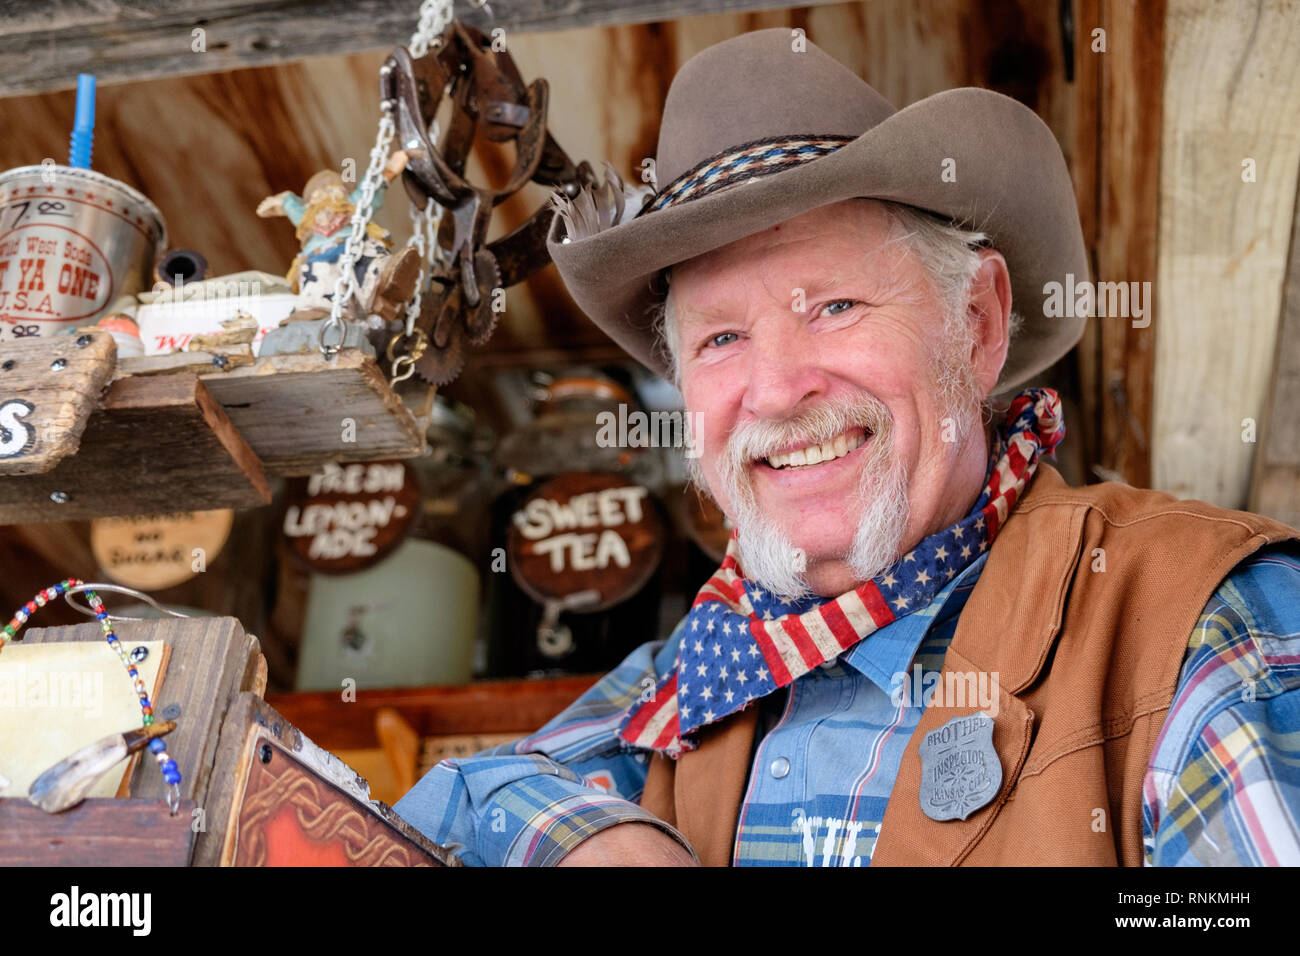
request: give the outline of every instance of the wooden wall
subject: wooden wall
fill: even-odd
[[[1155,291],[1160,305],[1155,330],[1154,485],[1182,497],[1200,498],[1231,507],[1246,507],[1253,463],[1265,435],[1260,420],[1272,416],[1274,428],[1295,417],[1300,408],[1268,408],[1275,358],[1282,374],[1300,374],[1300,354],[1275,355],[1281,302],[1291,244],[1300,148],[1300,7],[1278,0],[1249,5],[1212,3],[1207,0],[1171,0],[1165,33],[1166,71],[1160,164],[1159,260]],[[1281,502],[1267,499],[1255,505],[1282,518]],[[1243,181],[1243,161],[1254,162],[1254,182]],[[1292,499],[1291,511],[1300,516],[1300,501]]]

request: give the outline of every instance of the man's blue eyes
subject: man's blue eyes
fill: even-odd
[[[738,337],[738,333],[730,332],[725,332],[714,335],[707,340],[708,345],[714,347],[722,347]],[[844,310],[832,311],[837,306],[842,306],[846,309],[856,304],[856,300],[847,299],[833,301],[823,310],[823,314],[834,315],[842,314]],[[728,342],[721,342],[722,339],[728,339]]]

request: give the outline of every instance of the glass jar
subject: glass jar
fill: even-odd
[[[611,438],[608,426],[641,412],[630,387],[600,369],[584,367],[535,374],[534,419],[502,438],[495,460],[510,485],[492,505],[491,553],[506,560],[493,566],[487,582],[487,675],[501,677],[604,672],[616,665],[636,646],[656,636],[659,619],[662,553],[669,525],[661,500],[664,472],[661,450]],[[529,570],[520,556],[547,545],[553,575],[532,561]],[[640,573],[614,574],[624,562],[642,562]],[[517,529],[526,526],[536,539],[523,542]],[[637,539],[617,540],[635,526]],[[561,516],[555,523],[544,517],[551,512]],[[538,520],[523,520],[525,508]]]
[[[487,516],[491,500],[490,465],[482,451],[486,437],[476,431],[472,411],[440,396],[434,396],[424,455],[404,463],[415,484],[418,513],[406,537],[378,562],[347,574],[312,573],[296,689],[337,689],[344,678],[353,678],[358,688],[463,684],[472,679],[480,630],[481,569],[487,552]]]

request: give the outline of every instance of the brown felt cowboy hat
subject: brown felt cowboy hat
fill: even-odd
[[[659,375],[669,375],[663,356],[656,351],[649,309],[663,298],[661,271],[818,207],[857,196],[893,201],[924,209],[986,233],[1008,262],[1014,306],[1025,320],[1011,347],[996,391],[1018,388],[1060,358],[1080,339],[1086,318],[1044,316],[1045,284],[1087,281],[1089,269],[1072,185],[1062,153],[1051,131],[1029,107],[1003,95],[976,87],[943,91],[899,111],[849,69],[790,29],[773,28],[743,34],[705,49],[684,64],[674,78],[665,102],[655,162],[659,190],[638,211],[617,183],[581,193],[573,204],[559,194],[547,241],[549,251],[575,303],[625,350]]]

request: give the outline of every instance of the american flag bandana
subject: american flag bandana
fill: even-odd
[[[701,727],[723,719],[753,701],[787,685],[820,664],[832,660],[876,630],[928,604],[951,579],[988,548],[1036,470],[1039,453],[1051,453],[1065,435],[1059,396],[1049,388],[1025,389],[1012,401],[1006,421],[998,428],[984,488],[969,514],[948,529],[927,537],[881,575],[834,599],[815,596],[782,602],[745,579],[737,559],[737,539],[734,531],[721,566],[697,595],[686,618],[674,669],[629,709],[620,726],[620,738],[636,747],[676,754],[696,747],[688,735]]]

